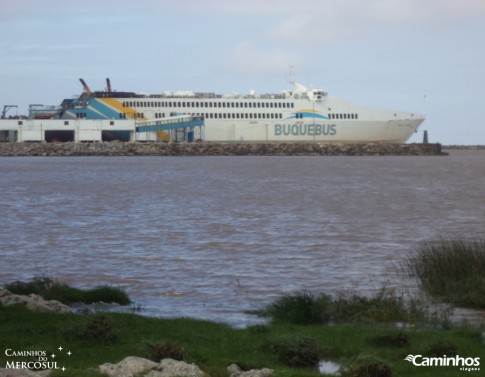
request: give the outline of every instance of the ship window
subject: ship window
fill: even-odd
[[[358,114],[355,114],[355,119],[358,119]]]
[[[69,125],[69,121],[65,121],[64,124],[65,125]]]

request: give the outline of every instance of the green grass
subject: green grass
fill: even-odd
[[[167,347],[171,352],[175,349],[184,351],[179,354],[185,361],[199,365],[210,377],[227,377],[226,367],[234,362],[245,369],[261,368],[265,367],[275,369],[278,377],[302,377],[321,376],[317,371],[309,367],[315,360],[315,355],[343,363],[348,366],[346,375],[357,377],[362,363],[378,368],[390,367],[393,376],[455,376],[460,372],[454,367],[429,368],[416,367],[403,359],[409,354],[427,355],[432,352],[444,352],[450,349],[465,357],[480,357],[484,360],[485,352],[480,329],[461,327],[441,330],[418,326],[397,331],[393,326],[380,324],[310,325],[299,325],[279,323],[255,326],[244,329],[235,329],[223,324],[191,319],[159,319],[124,313],[110,313],[91,315],[39,313],[31,312],[21,307],[0,307],[0,338],[1,342],[0,363],[1,367],[14,359],[21,361],[26,359],[7,357],[4,349],[21,350],[44,350],[57,353],[59,362],[67,366],[66,372],[56,371],[54,376],[75,377],[99,377],[99,373],[92,369],[106,362],[115,363],[128,356],[152,357],[154,345]],[[60,346],[73,352],[71,356],[61,355],[56,349]]]
[[[36,277],[27,282],[17,281],[6,285],[5,288],[12,293],[22,295],[27,295],[33,293],[41,296],[47,300],[57,300],[67,305],[80,302],[88,304],[100,302],[111,303],[117,303],[121,305],[129,305],[131,302],[126,292],[119,288],[105,285],[98,286],[87,290],[83,290],[72,287],[55,279],[47,277]]]
[[[424,289],[432,295],[442,300],[462,307],[485,308],[485,239],[476,239],[452,240],[441,240],[425,243],[420,246],[415,254],[405,259],[403,264],[405,271],[418,279]]]
[[[423,301],[416,299],[405,299],[401,296],[396,295],[393,291],[383,288],[373,295],[368,297],[353,293],[341,294],[334,298],[325,294],[315,294],[304,292],[284,296],[258,310],[252,312],[263,317],[268,317],[275,323],[307,324],[344,323],[394,323],[398,322],[410,324],[427,323],[443,324],[448,318],[438,318]]]

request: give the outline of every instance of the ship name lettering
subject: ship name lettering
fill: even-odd
[[[275,124],[274,128],[274,132],[275,136],[290,136],[288,135],[297,136],[319,136],[323,135],[327,136],[334,136],[337,132],[337,128],[336,124]]]

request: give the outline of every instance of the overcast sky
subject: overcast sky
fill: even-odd
[[[105,90],[105,78],[109,77],[114,90],[157,93],[167,90],[186,90],[244,94],[254,90],[258,93],[279,92],[290,87],[287,81],[290,64],[294,66],[295,78],[304,84],[321,87],[333,95],[367,106],[426,113],[427,118],[416,135],[409,141],[422,141],[422,130],[428,130],[430,141],[446,144],[485,144],[485,124],[482,114],[485,110],[485,0],[183,0],[89,0],[77,1],[55,0],[14,0],[2,2],[0,17],[0,105],[19,105],[18,114],[26,114],[29,104],[58,105],[62,100],[82,93],[79,78],[83,78],[93,90]]]

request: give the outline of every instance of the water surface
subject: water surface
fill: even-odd
[[[237,325],[251,323],[254,319],[242,311],[258,307],[285,293],[307,290],[335,293],[344,290],[370,292],[384,286],[412,290],[415,282],[398,276],[398,264],[419,242],[439,238],[459,238],[483,235],[485,224],[485,198],[484,151],[452,151],[450,156],[418,157],[326,157],[25,157],[0,159],[0,284],[41,275],[57,277],[79,287],[109,284],[124,287],[132,299],[145,309],[144,313],[157,316],[189,316],[227,322]]]

